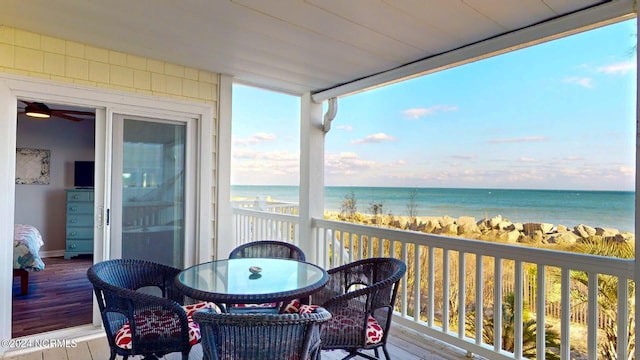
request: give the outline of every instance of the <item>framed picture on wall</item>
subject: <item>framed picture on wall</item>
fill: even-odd
[[[50,182],[50,150],[42,149],[17,148],[16,159],[16,184],[41,184],[48,185]]]

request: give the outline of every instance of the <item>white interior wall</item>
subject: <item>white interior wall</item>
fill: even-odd
[[[74,160],[94,160],[94,121],[88,120],[77,122],[57,118],[43,119],[35,119],[19,114],[17,124],[17,133],[16,148],[23,148],[46,149],[50,150],[50,183],[46,185],[37,185],[15,184],[15,223],[31,224],[40,230],[45,243],[41,250],[45,255],[60,256],[65,249],[66,199],[65,189],[73,188]]]

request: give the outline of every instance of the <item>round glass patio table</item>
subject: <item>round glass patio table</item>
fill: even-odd
[[[307,297],[321,288],[326,284],[329,278],[327,272],[320,267],[310,263],[290,259],[274,258],[236,258],[220,260],[199,264],[188,268],[179,273],[176,279],[176,285],[182,293],[194,299],[214,302],[220,306],[225,307],[230,304],[256,304],[282,302]],[[255,274],[249,270],[253,267],[258,267],[260,271]]]

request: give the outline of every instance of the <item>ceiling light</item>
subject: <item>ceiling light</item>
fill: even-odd
[[[25,109],[25,114],[28,116],[36,118],[49,118],[51,115],[51,111],[48,107],[48,106],[42,103],[37,102],[33,102],[28,105]]]

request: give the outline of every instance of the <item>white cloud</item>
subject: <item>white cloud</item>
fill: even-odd
[[[599,67],[597,71],[602,73],[616,75],[624,75],[631,71],[636,70],[636,63],[633,61],[625,61],[623,62],[619,62]]]
[[[534,163],[538,162],[538,160],[533,158],[526,157],[522,157],[518,159],[519,162],[530,163]]]
[[[573,84],[587,88],[594,88],[593,82],[593,78],[583,77],[567,77],[562,80],[565,83]]]
[[[384,133],[378,133],[370,135],[369,135],[362,139],[358,139],[351,141],[351,144],[356,144],[375,143],[379,143],[393,141],[397,140],[393,137]]]
[[[459,109],[455,106],[441,105],[433,105],[435,106],[424,108],[412,108],[402,111],[403,116],[408,119],[416,120],[422,117],[432,115],[439,112],[445,112],[456,111]]]
[[[494,139],[489,141],[489,143],[516,143],[531,142],[546,141],[547,139],[546,137],[540,136],[532,136],[528,137],[518,137],[514,138]]]
[[[233,139],[233,144],[239,146],[244,146],[253,145],[264,142],[270,142],[276,140],[276,136],[271,133],[257,133],[247,138],[237,138]]]
[[[475,158],[477,156],[473,154],[460,154],[458,155],[452,155],[451,158],[465,160],[470,160]]]

